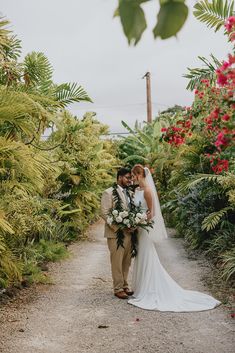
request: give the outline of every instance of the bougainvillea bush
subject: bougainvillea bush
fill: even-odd
[[[142,158],[142,163],[152,168],[166,219],[169,225],[176,227],[180,235],[184,236],[190,247],[204,249],[221,267],[223,276],[227,279],[235,277],[235,258],[234,254],[235,240],[235,57],[233,49],[227,58],[210,74],[210,78],[203,77],[194,92],[194,100],[192,105],[183,109],[171,109],[159,115],[151,126],[145,127],[140,131],[135,131],[135,136],[121,143],[121,155],[125,155],[124,162],[130,163],[132,159],[125,154],[131,150],[129,146],[131,139],[139,140],[138,156],[133,156],[135,160]],[[235,17],[231,16],[225,23],[227,33],[232,44],[234,40]],[[154,134],[156,126],[160,126],[161,134]],[[145,139],[143,133],[148,134]],[[143,149],[142,145],[148,146]],[[157,146],[153,148],[149,146]]]

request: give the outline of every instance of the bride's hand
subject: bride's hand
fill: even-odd
[[[147,220],[150,221],[153,217],[153,215],[151,211],[149,209],[147,212]]]

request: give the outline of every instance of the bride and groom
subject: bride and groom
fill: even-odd
[[[112,187],[104,191],[101,202],[101,214],[105,221],[105,235],[110,253],[111,269],[113,281],[114,295],[121,299],[128,299],[128,303],[143,309],[152,310],[180,312],[193,311],[200,311],[212,309],[219,305],[219,301],[206,294],[190,290],[186,290],[181,287],[174,281],[161,264],[157,252],[157,245],[159,241],[167,238],[167,234],[159,203],[158,196],[152,176],[148,168],[145,168],[141,165],[135,165],[131,171],[126,168],[121,168],[117,174],[117,191],[124,207],[128,209],[130,203],[134,201],[135,205],[141,205],[142,209],[147,213],[149,219],[154,221],[153,228],[148,231],[141,229],[138,230],[138,250],[137,255],[134,261],[132,286],[133,292],[129,288],[127,279],[131,263],[132,229],[126,229],[124,232],[123,246],[117,247],[117,240],[116,235],[117,227],[107,223],[107,217],[110,210],[114,206],[113,189]],[[136,187],[134,191],[129,191],[132,181]]]

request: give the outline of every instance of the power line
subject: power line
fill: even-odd
[[[92,107],[92,110],[101,109],[121,108],[130,107],[140,106],[144,106],[147,104],[145,103],[132,103],[130,104],[125,104],[101,105],[96,105],[90,106],[90,111]],[[152,102],[152,103],[154,106],[158,106],[169,107],[169,105],[162,103]],[[87,110],[87,108],[83,107],[82,106],[81,110]]]

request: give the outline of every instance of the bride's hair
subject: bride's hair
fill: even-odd
[[[141,176],[146,177],[146,173],[144,167],[140,164],[136,164],[132,169],[132,173],[136,175],[143,175]]]

